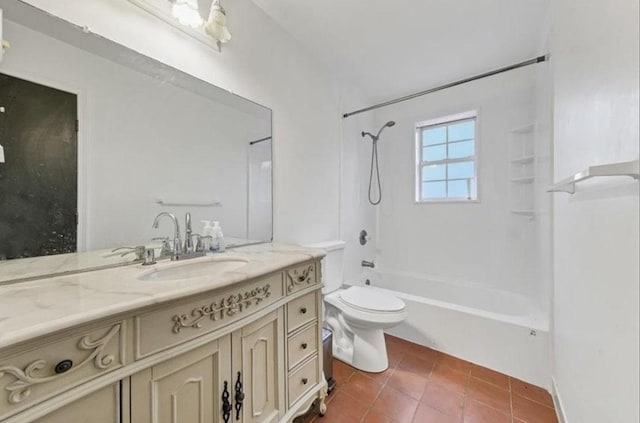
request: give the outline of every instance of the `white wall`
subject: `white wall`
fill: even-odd
[[[367,195],[371,154],[371,145],[370,138],[361,138],[361,132],[366,131],[370,132],[374,130],[374,120],[371,112],[351,117],[343,120],[342,125],[343,138],[341,152],[341,182],[340,225],[341,239],[346,242],[344,253],[343,270],[343,280],[348,283],[353,283],[362,272],[361,260],[367,260],[371,261],[375,259],[375,246],[378,241],[376,230],[376,207],[369,203]],[[364,98],[357,102],[358,96],[354,94],[350,103],[344,105],[343,110],[352,110],[364,104]],[[369,234],[370,240],[363,247],[359,241],[359,233],[364,229]]]
[[[197,77],[273,109],[274,162],[275,240],[287,242],[312,242],[337,238],[339,224],[339,179],[340,113],[337,88],[325,70],[288,35],[249,0],[236,0],[225,3],[229,25],[234,37],[221,54],[160,21],[125,0],[27,0],[26,2],[80,26],[87,26],[89,30]]]
[[[272,236],[272,218],[273,214],[272,195],[272,141],[271,139],[252,144],[249,148],[249,192],[248,199],[249,205],[248,214],[248,234],[247,238],[251,240],[269,240]]]
[[[555,382],[568,423],[638,422],[639,375],[639,213],[638,182],[617,179],[593,185],[582,185],[576,195],[554,194],[554,334]],[[553,13],[552,51],[554,98],[554,179],[564,178],[590,165],[639,159],[639,126],[638,65],[639,57],[638,0],[593,1],[576,2],[565,0],[551,2]]]
[[[78,93],[80,101],[79,180],[81,231],[82,246],[93,249],[148,242],[152,237],[172,235],[171,224],[165,221],[159,230],[152,229],[151,224],[156,214],[164,210],[176,213],[182,222],[184,211],[191,210],[194,232],[200,232],[202,218],[220,220],[227,235],[243,238],[247,237],[247,187],[248,129],[253,123],[253,117],[192,93],[162,82],[6,20],[5,35],[14,42],[0,67],[0,71],[25,79]],[[168,201],[221,201],[223,206],[212,208],[161,208],[154,202],[158,197]]]
[[[537,220],[511,214],[510,152],[511,130],[535,121],[535,67],[529,67],[454,88],[376,111],[376,128],[388,120],[395,120],[397,125],[385,131],[379,143],[382,172],[384,197],[378,211],[378,260],[385,271],[415,274],[428,279],[450,282],[463,281],[523,294],[542,305],[543,301],[537,270],[538,252],[536,245]],[[478,110],[479,203],[414,203],[415,147],[414,126],[417,122],[473,110]]]

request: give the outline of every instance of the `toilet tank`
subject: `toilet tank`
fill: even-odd
[[[326,251],[326,255],[322,261],[322,273],[324,286],[322,292],[327,293],[331,292],[341,287],[343,280],[343,254],[346,243],[344,241],[336,240],[334,241],[329,241],[313,244],[306,245],[306,247],[322,249]]]

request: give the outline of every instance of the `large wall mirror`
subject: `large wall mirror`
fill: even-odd
[[[154,238],[173,235],[171,221],[162,221],[158,229],[151,228],[155,215],[164,211],[175,214],[184,230],[184,213],[190,212],[194,232],[200,232],[203,220],[220,221],[229,246],[272,240],[271,110],[104,39],[91,34],[18,1],[0,0],[4,14],[3,37],[12,43],[0,64],[0,139],[5,161],[0,163],[0,282],[49,274],[119,264],[135,259],[134,255],[114,248],[154,244]]]

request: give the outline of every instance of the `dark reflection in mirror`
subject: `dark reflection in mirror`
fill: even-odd
[[[0,163],[0,241],[0,260],[76,252],[77,239],[77,96],[73,94],[0,73],[0,136],[5,156],[4,163]]]

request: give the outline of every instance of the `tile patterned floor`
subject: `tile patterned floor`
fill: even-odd
[[[328,409],[325,416],[310,415],[301,420],[306,423],[551,423],[557,423],[552,399],[545,390],[516,379],[430,349],[387,335],[387,344],[390,366],[384,373],[374,374],[361,372],[334,359],[333,371],[337,386],[328,398]]]

